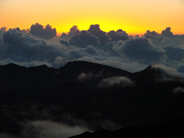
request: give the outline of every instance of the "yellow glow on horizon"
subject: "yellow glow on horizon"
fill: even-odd
[[[77,25],[80,30],[88,30],[91,24],[99,24],[101,29],[107,32],[111,30],[123,29],[125,31],[129,34],[144,34],[148,30],[154,30],[159,33],[167,27],[171,27],[171,31],[175,34],[184,34],[184,29],[183,25],[184,21],[184,4],[183,0],[118,0],[66,0],[14,0],[0,0],[0,27],[14,28],[18,27],[21,29],[28,29],[32,24],[39,23],[45,26],[49,24],[57,30],[58,34],[61,34],[63,32],[68,32],[73,25]]]

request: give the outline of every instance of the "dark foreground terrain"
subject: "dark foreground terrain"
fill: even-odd
[[[111,67],[82,61],[68,62],[65,66],[58,69],[50,68],[46,66],[31,67],[27,68],[12,64],[0,66],[0,138],[2,133],[5,138],[14,138],[12,137],[21,138],[25,137],[32,138],[41,138],[40,132],[42,131],[41,128],[39,130],[35,129],[35,125],[25,128],[28,122],[41,121],[47,121],[64,124],[71,127],[78,126],[83,127],[94,132],[86,132],[80,135],[74,136],[74,138],[94,138],[98,137],[117,138],[122,137],[126,138],[131,137],[158,137],[159,135],[165,137],[184,137],[184,79],[179,74],[171,72],[168,68],[156,66],[150,66],[144,70],[136,73],[132,73]],[[32,134],[25,136],[25,129]]]

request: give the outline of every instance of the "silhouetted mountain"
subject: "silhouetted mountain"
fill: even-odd
[[[71,138],[108,138],[136,138],[134,137],[149,138],[161,137],[174,138],[172,137],[180,138],[184,136],[184,130],[183,132],[184,126],[183,127],[184,121],[184,119],[180,119],[178,120],[174,120],[174,121],[162,124],[149,126],[140,126],[130,127],[113,131],[102,130],[91,133],[90,132],[86,132],[76,136],[70,137]]]
[[[23,125],[26,121],[45,120],[51,120],[55,122],[61,122],[73,126],[81,126],[89,128],[91,130],[107,130],[90,134],[88,133],[84,133],[85,137],[88,135],[97,137],[109,133],[106,137],[114,135],[132,136],[134,136],[131,132],[144,137],[143,133],[144,131],[148,132],[157,134],[157,130],[158,124],[166,122],[184,117],[184,79],[174,70],[165,67],[152,65],[140,72],[132,73],[104,65],[82,61],[74,61],[66,64],[65,66],[58,69],[50,68],[46,66],[31,67],[27,68],[12,64],[0,66],[0,133],[9,133],[19,135],[25,126]],[[136,127],[133,130],[132,126],[150,126],[148,131],[146,127]],[[130,127],[126,129],[120,129],[123,127]],[[118,131],[111,131],[119,129],[121,130]],[[181,125],[177,125],[181,128]]]

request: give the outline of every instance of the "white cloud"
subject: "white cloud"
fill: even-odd
[[[80,127],[74,126],[76,127],[72,127],[65,125],[49,121],[32,121],[34,122],[29,122],[25,125],[23,130],[21,134],[21,137],[24,138],[65,138],[76,135],[80,134],[87,130],[87,129]]]
[[[112,77],[103,79],[100,83],[98,87],[103,88],[110,88],[114,86],[126,87],[127,86],[133,86],[134,84],[134,82],[129,79],[129,78],[121,76],[117,76],[119,77]]]

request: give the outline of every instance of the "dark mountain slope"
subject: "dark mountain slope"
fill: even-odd
[[[9,133],[21,132],[22,124],[28,120],[30,121],[39,120],[51,120],[55,122],[62,122],[73,126],[77,125],[84,126],[90,129],[95,130],[103,129],[112,130],[123,127],[137,126],[158,124],[180,118],[184,118],[184,96],[183,92],[184,86],[184,79],[176,74],[169,73],[162,68],[150,66],[141,72],[132,73],[111,67],[89,62],[80,61],[68,62],[65,66],[58,69],[50,68],[46,66],[32,67],[28,68],[19,66],[12,64],[0,66],[0,123],[0,132],[11,132]],[[2,125],[7,123],[10,125]],[[16,129],[13,128],[17,125]]]
[[[91,133],[90,132],[86,132],[77,136],[69,137],[72,138],[109,138],[137,138],[135,137],[147,138],[164,137],[171,138],[175,137],[176,138],[182,138],[184,135],[184,130],[183,132],[184,126],[183,127],[184,121],[184,119],[178,119],[180,120],[176,120],[166,123],[157,125],[149,126],[140,126],[130,127],[113,131],[102,130]]]

